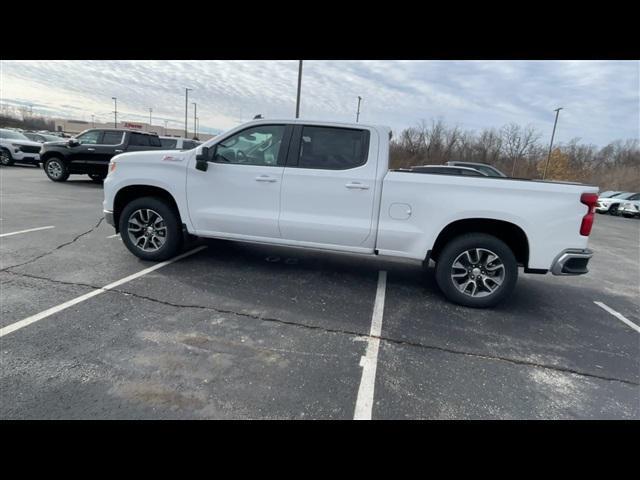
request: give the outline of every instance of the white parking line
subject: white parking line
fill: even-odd
[[[44,311],[16,322],[0,329],[0,339],[4,336],[72,306],[75,305],[130,281],[152,272],[177,261],[194,254],[208,247],[200,246],[169,260],[162,262],[100,288],[48,309]]]
[[[112,238],[117,237],[120,235],[118,233],[105,237],[108,238]]]
[[[640,327],[634,323],[629,320],[618,312],[612,309],[608,306],[602,302],[594,301],[594,303],[629,326],[636,331],[640,333]]]
[[[380,271],[379,274],[371,326],[365,356],[361,356],[360,365],[363,370],[355,407],[354,420],[371,420],[372,416],[376,371],[382,324],[386,287],[387,271]]]
[[[42,230],[56,228],[53,226],[46,226],[42,227],[38,227],[36,228],[19,231],[1,234],[0,233],[0,237],[5,237],[19,234]]]

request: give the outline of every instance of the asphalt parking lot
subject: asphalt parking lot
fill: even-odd
[[[514,296],[494,310],[475,310],[449,304],[437,289],[432,270],[366,259],[210,240],[195,243],[184,258],[162,265],[143,262],[128,252],[111,227],[102,222],[102,187],[79,175],[60,185],[48,180],[41,169],[25,167],[0,167],[0,235],[1,327],[0,419],[347,419],[358,418],[389,419],[639,419],[640,411],[640,220],[598,215],[589,245],[595,252],[588,275],[580,277],[521,275]],[[41,227],[49,228],[8,235]]]

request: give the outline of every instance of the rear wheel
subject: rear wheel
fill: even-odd
[[[183,238],[180,223],[179,216],[175,209],[162,199],[154,197],[144,197],[134,200],[126,205],[120,216],[119,223],[119,230],[123,242],[133,254],[144,260],[161,261],[172,257],[181,249]]]
[[[46,174],[48,178],[55,182],[63,182],[67,180],[69,176],[69,171],[65,163],[60,159],[56,157],[52,157],[45,161],[44,165],[44,169]]]
[[[10,152],[8,150],[2,149],[0,151],[0,163],[4,166],[8,166],[13,165],[13,159]]]
[[[490,235],[478,233],[473,233],[460,236],[450,241],[439,254],[436,265],[436,280],[441,290],[450,301],[465,306],[477,308],[493,307],[510,295],[517,281],[518,267],[514,254],[508,246],[501,240]]]

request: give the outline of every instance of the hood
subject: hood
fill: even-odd
[[[7,138],[3,139],[4,142],[13,144],[17,145],[28,146],[40,147],[43,145],[39,142],[29,140],[15,139],[5,139]]]
[[[42,145],[49,146],[57,146],[62,147],[66,146],[68,142],[65,140],[61,141],[48,141],[43,143]]]
[[[184,155],[190,151],[168,150],[150,150],[148,151],[143,151],[125,152],[114,156],[111,160],[118,161],[122,160],[125,161],[145,163],[160,162],[181,162],[188,157]]]

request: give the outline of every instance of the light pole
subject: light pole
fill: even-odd
[[[166,120],[164,120],[164,135],[166,135],[167,125],[168,121]]]
[[[112,97],[112,98],[114,101],[114,128],[117,128],[117,99],[116,97]]]
[[[185,127],[184,138],[188,137],[187,127],[188,115],[188,92],[193,90],[189,88],[185,88]]]
[[[296,118],[299,118],[300,101],[301,89],[301,81],[302,73],[303,61],[301,60],[299,61],[298,82],[297,94],[296,107]]]
[[[358,123],[359,119],[360,110],[360,106],[362,98],[361,96],[358,96],[358,103],[357,112],[356,123]]]
[[[92,128],[95,128],[95,124],[94,117],[96,116],[92,115],[91,114],[92,122]]]
[[[194,104],[194,137],[197,136],[197,105],[194,101],[193,106]]]
[[[548,155],[547,161],[544,170],[542,179],[544,180],[546,176],[547,170],[549,165],[553,142],[556,129],[557,121],[558,121],[559,111],[563,109],[563,107],[560,107],[555,110],[556,114],[554,124]]]
[[[149,108],[149,115],[150,119],[149,124],[151,128],[152,122],[152,108]]]

